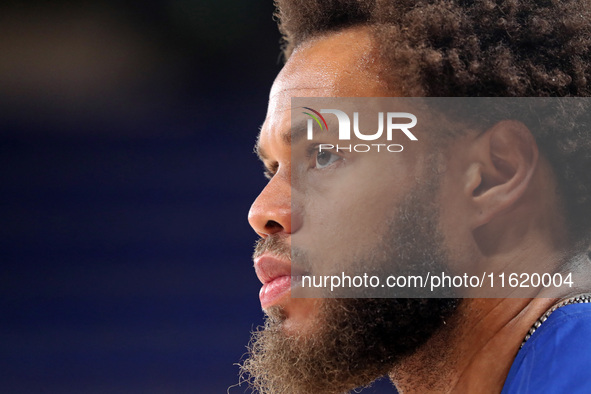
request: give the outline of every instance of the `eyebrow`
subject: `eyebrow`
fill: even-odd
[[[259,132],[253,151],[258,157],[260,161],[265,161],[268,157],[264,150],[260,144],[260,132]]]
[[[289,145],[297,143],[303,138],[307,135],[307,119],[298,122],[292,126],[288,132],[284,132],[281,137],[281,140],[284,144]],[[264,149],[260,144],[260,132],[255,144],[254,151],[262,162],[269,159],[269,158]],[[332,134],[334,133],[334,127],[331,127],[331,131],[324,130],[321,132]]]

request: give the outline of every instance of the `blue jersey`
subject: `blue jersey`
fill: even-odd
[[[552,313],[549,317],[534,333],[519,352],[511,367],[510,371],[503,387],[502,394],[525,393],[591,393],[591,303],[565,305]]]

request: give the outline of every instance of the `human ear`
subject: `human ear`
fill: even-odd
[[[535,140],[529,129],[522,122],[511,120],[504,120],[496,124],[476,139],[473,148],[473,159],[468,172],[466,191],[475,210],[473,229],[486,224],[499,215],[515,207],[528,188],[537,165],[539,153]]]

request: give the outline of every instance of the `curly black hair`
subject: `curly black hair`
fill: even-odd
[[[283,53],[287,60],[294,48],[307,40],[335,31],[362,25],[368,26],[378,47],[381,71],[398,94],[410,97],[554,97],[591,96],[591,0],[276,0],[276,17],[284,40]],[[591,118],[591,100],[578,99],[566,106],[563,101],[543,104],[550,106],[551,119],[528,124],[544,156],[551,161],[559,185],[559,192],[572,239],[581,247],[587,247],[591,236]],[[507,118],[506,106],[497,112],[498,120]],[[511,111],[518,120],[518,111]]]

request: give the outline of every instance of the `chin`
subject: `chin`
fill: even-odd
[[[306,336],[318,331],[319,327],[318,316],[323,299],[288,298],[285,302],[266,308],[265,313],[273,320],[280,325],[285,334],[296,336]]]

